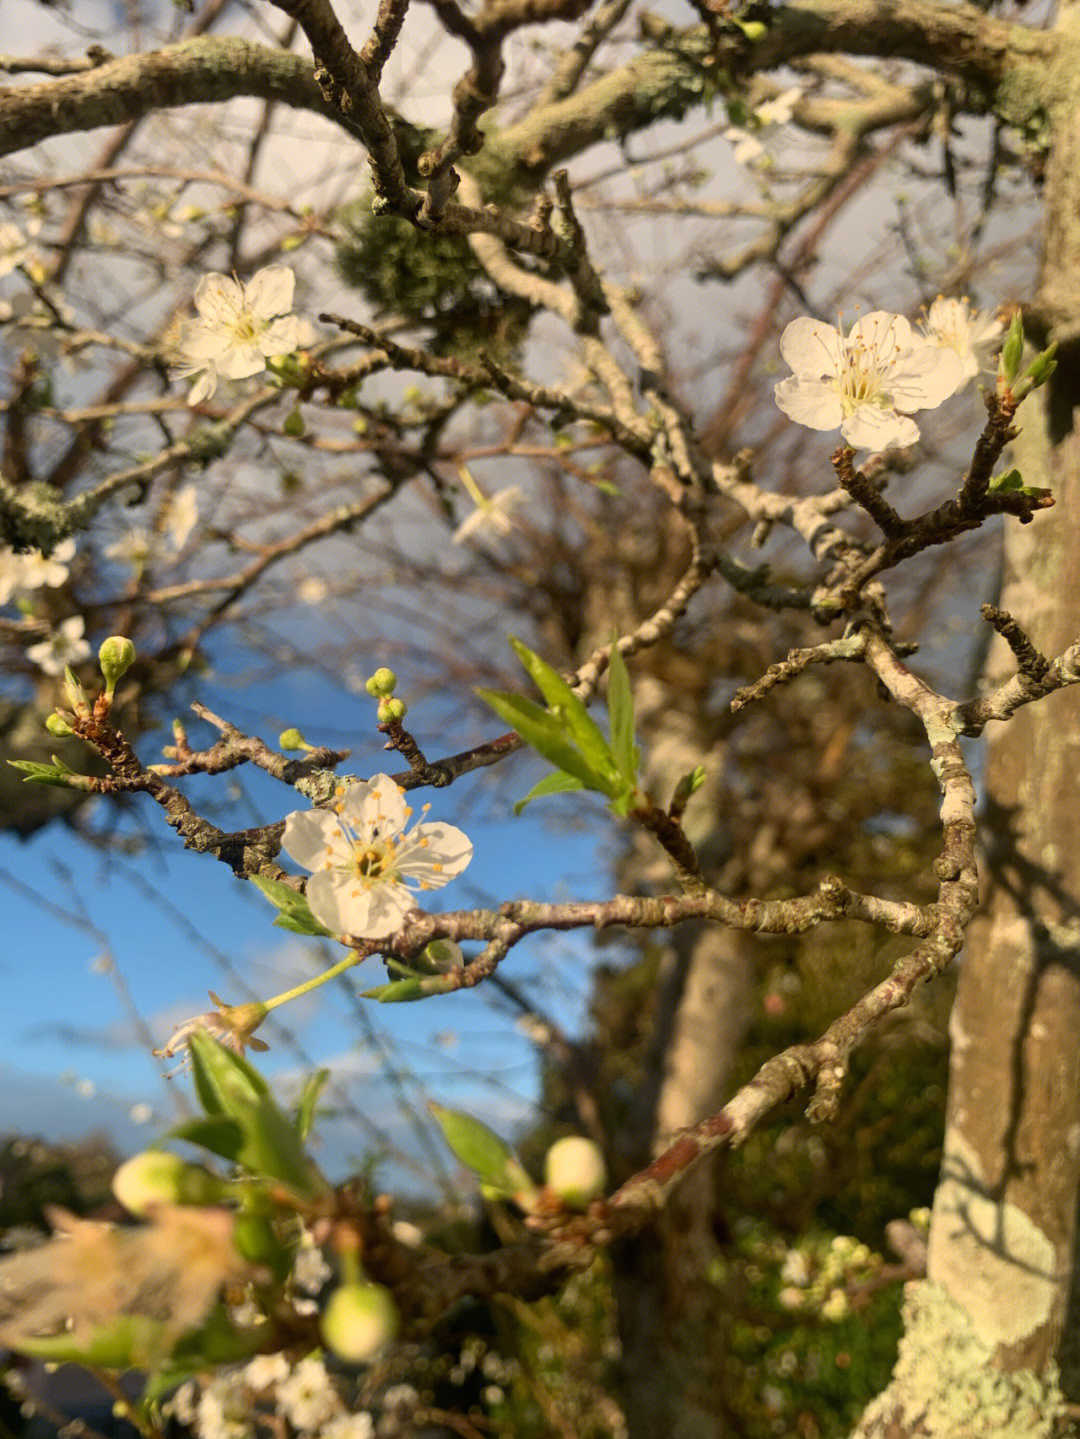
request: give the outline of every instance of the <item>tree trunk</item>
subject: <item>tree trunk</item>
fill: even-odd
[[[856,1433],[863,1439],[932,1434],[942,1439],[1007,1434],[1013,1439],[1060,1434],[1060,1366],[1069,1398],[1078,1398],[1078,1314],[1069,1312],[1075,1264],[1080,1160],[1080,800],[1077,785],[1075,694],[1066,690],[988,731],[983,814],[985,911],[968,935],[951,1026],[952,1054],[943,1164],[933,1208],[926,1282],[910,1288],[900,1359],[890,1387],[867,1411]],[[1023,404],[1014,460],[1028,484],[1053,488],[1055,509],[1026,527],[1006,520],[1001,605],[1015,617],[1042,652],[1052,657],[1074,642],[1080,630],[1080,450],[1076,339],[1063,351],[1053,383]],[[1044,278],[1032,316],[1062,338],[1080,333],[1080,119],[1078,53],[1071,44],[1061,73],[1066,90],[1053,116],[1053,146],[1047,170]],[[996,641],[990,659],[991,683],[999,683],[1016,669],[1005,643]],[[1078,6],[1065,4],[1059,10],[1059,32],[1080,37]]]

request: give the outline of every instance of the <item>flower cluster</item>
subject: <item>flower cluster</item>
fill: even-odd
[[[394,932],[415,904],[414,891],[440,888],[467,868],[474,847],[461,830],[444,823],[420,823],[405,831],[412,809],[405,803],[404,792],[384,773],[339,789],[333,809],[295,812],[287,816],[282,846],[295,861],[313,872],[305,894],[314,917],[336,934],[383,939]]]
[[[301,344],[301,321],[291,313],[296,276],[287,266],[268,266],[258,271],[246,284],[218,272],[207,274],[200,281],[193,298],[198,318],[181,322],[174,346],[178,373],[183,377],[198,377],[189,394],[188,403],[195,406],[214,394],[219,378],[235,380],[252,377],[265,371],[267,359],[289,355]]]
[[[961,388],[967,377],[966,363],[956,347],[915,333],[904,316],[876,310],[857,321],[846,335],[842,330],[809,318],[797,318],[786,327],[780,342],[781,353],[794,374],[776,385],[775,402],[795,422],[822,432],[839,428],[845,441],[854,448],[884,449],[913,444],[921,433],[911,415],[918,410],[935,408]]]

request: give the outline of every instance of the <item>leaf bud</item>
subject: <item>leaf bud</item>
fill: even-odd
[[[55,737],[62,738],[73,734],[74,730],[65,718],[58,712],[54,712],[45,719],[45,729]]]
[[[284,420],[282,425],[283,433],[288,436],[296,438],[303,437],[306,432],[306,424],[300,409],[296,406]]]
[[[437,939],[430,942],[419,957],[417,969],[441,975],[464,965],[464,958],[462,949],[456,942],[444,939]]]
[[[1057,367],[1057,362],[1054,357],[1057,347],[1056,340],[1028,366],[1025,372],[1025,377],[1030,378],[1033,388],[1038,388],[1047,382]]]
[[[1018,311],[1013,315],[999,359],[998,368],[999,387],[1009,387],[1018,374],[1023,353],[1024,335],[1021,313]]]
[[[603,1194],[606,1183],[606,1166],[601,1152],[595,1141],[579,1136],[570,1136],[557,1141],[548,1151],[545,1161],[545,1183],[571,1208],[585,1208],[590,1202]]]
[[[392,1294],[383,1286],[370,1283],[353,1283],[340,1286],[330,1296],[320,1320],[320,1328],[326,1344],[339,1358],[352,1363],[369,1363],[396,1337],[400,1326],[400,1316]]]
[[[64,671],[64,688],[69,707],[77,715],[81,717],[87,716],[91,710],[85,691],[71,667],[67,666]]]
[[[387,698],[392,695],[397,683],[396,673],[387,667],[379,667],[368,679],[365,683],[365,688],[368,694],[374,698]]]
[[[166,1204],[206,1205],[219,1202],[228,1190],[225,1182],[199,1166],[191,1164],[168,1151],[148,1150],[133,1157],[120,1166],[113,1177],[112,1190],[117,1200],[134,1215],[144,1216],[158,1206]]]

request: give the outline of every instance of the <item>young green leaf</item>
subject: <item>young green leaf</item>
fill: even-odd
[[[305,897],[284,883],[254,873],[249,879],[279,911],[278,918],[274,921],[275,925],[296,933],[315,936],[332,937],[332,932],[315,919]]]
[[[520,662],[540,690],[548,704],[550,713],[561,722],[565,735],[578,747],[586,761],[599,771],[610,776],[616,767],[608,742],[584,704],[561,675],[520,641],[511,636],[510,643]]]
[[[611,732],[611,747],[620,773],[625,780],[633,784],[636,780],[640,754],[634,743],[634,708],[627,667],[617,644],[613,639],[609,664],[608,704]]]
[[[447,1143],[457,1158],[478,1177],[481,1183],[507,1196],[530,1195],[537,1189],[511,1147],[479,1120],[467,1114],[440,1105],[432,1101],[429,1105],[429,1110],[440,1126]]]
[[[557,771],[544,777],[533,787],[525,797],[514,804],[513,811],[515,815],[519,815],[527,805],[537,798],[556,793],[579,792],[585,788],[580,779],[561,771]]]
[[[591,765],[567,739],[561,721],[533,701],[511,694],[479,689],[477,693],[530,747],[535,749],[554,766],[578,778],[585,788],[608,793],[611,779]]]

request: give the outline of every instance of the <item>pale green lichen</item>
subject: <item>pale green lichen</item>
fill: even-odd
[[[868,1439],[888,1432],[890,1420],[900,1418],[906,1432],[916,1432],[928,1439],[1049,1439],[1060,1432],[1057,1421],[1066,1412],[1055,1366],[1038,1375],[1033,1370],[1004,1371],[993,1364],[994,1351],[975,1334],[967,1315],[942,1286],[926,1281],[907,1285],[904,1307],[905,1334],[900,1344],[898,1361],[888,1389],[867,1408],[852,1439]]]

